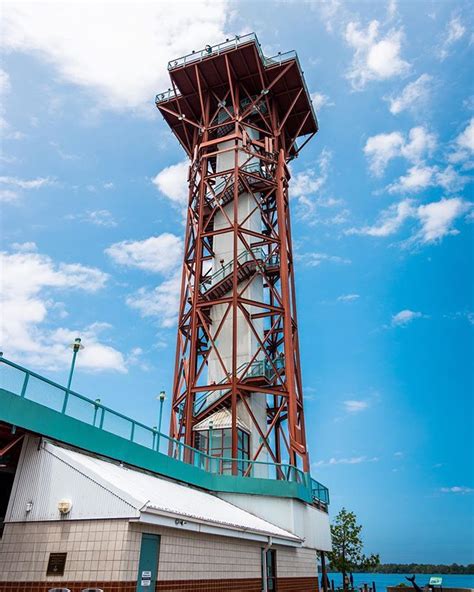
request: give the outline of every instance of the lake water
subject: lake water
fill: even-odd
[[[396,585],[403,582],[411,586],[405,592],[414,592],[413,588],[405,579],[405,575],[411,576],[414,574],[395,574],[353,573],[355,587],[365,584],[371,585],[372,582],[375,582],[377,592],[385,592],[386,587]],[[451,574],[445,575],[433,573],[434,574],[418,574],[416,577],[416,583],[422,587],[429,582],[431,576],[439,576],[443,578],[443,587],[474,588],[474,575],[461,575]],[[340,574],[334,573],[328,573],[329,581],[334,580],[335,587],[342,586],[342,579]]]

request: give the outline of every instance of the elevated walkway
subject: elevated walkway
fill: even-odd
[[[250,476],[246,477],[221,474],[223,463],[238,459],[217,459],[172,439],[152,428],[130,418],[2,357],[0,361],[0,424],[10,426],[13,431],[17,428],[76,447],[83,450],[214,492],[243,493],[297,499],[312,504],[326,511],[329,503],[329,494],[327,489],[301,470],[291,465],[248,461],[251,465],[263,464],[268,465],[268,478],[263,479]]]

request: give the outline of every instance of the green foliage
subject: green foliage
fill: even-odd
[[[361,537],[362,526],[357,523],[356,515],[342,508],[331,526],[332,543],[333,549],[331,553],[328,553],[331,569],[342,573],[344,578],[346,574],[357,571],[367,571],[375,569],[380,562],[379,555],[372,555],[368,557],[363,554],[363,543]]]

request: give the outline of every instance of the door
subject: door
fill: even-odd
[[[160,535],[155,535],[143,533],[142,536],[137,583],[137,592],[154,592],[157,578],[158,562],[160,539]]]

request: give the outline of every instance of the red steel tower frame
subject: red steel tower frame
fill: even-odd
[[[309,462],[306,441],[298,334],[290,215],[288,163],[317,132],[318,125],[296,53],[291,52],[266,59],[256,37],[252,33],[168,63],[172,88],[156,97],[157,107],[190,158],[189,189],[174,379],[170,436],[190,446],[195,446],[195,427],[223,408],[231,414],[232,458],[237,459],[239,414],[244,414],[255,441],[250,458],[278,463],[286,462],[309,472]],[[229,260],[219,259],[217,246],[225,241]],[[264,408],[264,420],[255,412]],[[239,472],[234,462],[231,473]],[[247,208],[242,213],[239,202]]]

